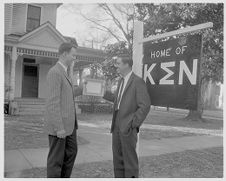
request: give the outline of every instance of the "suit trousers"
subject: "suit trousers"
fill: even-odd
[[[49,135],[49,152],[47,160],[47,178],[70,178],[74,163],[77,153],[77,132],[75,127],[72,134],[73,135],[66,136],[64,139],[56,137],[58,136]]]
[[[136,127],[135,129],[130,128],[129,132],[126,134],[122,133],[117,125],[115,125],[115,126],[112,133],[112,144],[113,156],[114,174],[116,178],[138,178],[139,173],[138,158],[136,151],[137,137],[137,131]]]

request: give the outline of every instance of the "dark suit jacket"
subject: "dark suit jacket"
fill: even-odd
[[[74,97],[82,94],[82,89],[76,89],[72,86],[72,82],[61,65],[57,62],[56,65],[52,67],[49,71],[47,75],[47,80],[48,92],[46,104],[46,108],[44,126],[45,132],[49,134],[50,135],[56,135],[56,132],[63,129],[66,131],[66,136],[71,135],[75,127],[77,130],[78,126],[76,116],[75,104]]]
[[[149,94],[148,94],[145,82],[139,77],[133,73],[132,72],[131,76],[128,81],[123,94],[122,97],[118,113],[117,114],[117,118],[119,123],[119,127],[120,131],[124,133],[128,133],[129,130],[132,126],[132,122],[138,130],[139,132],[139,128],[145,119],[147,115],[149,112],[151,103],[150,100]],[[118,86],[117,90],[114,95],[110,92],[106,92],[103,98],[110,101],[114,102],[114,109],[115,111],[116,101],[119,89],[119,83]],[[111,129],[111,133],[112,132],[114,128],[116,119],[116,114],[114,110],[112,121]]]

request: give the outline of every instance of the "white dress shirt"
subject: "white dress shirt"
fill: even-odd
[[[132,71],[130,71],[124,78],[124,83],[122,91],[121,97],[118,104],[118,110],[119,108],[123,94],[125,90],[125,88],[132,73]],[[122,83],[120,86],[119,92],[117,93],[120,93],[122,87]],[[119,96],[119,95],[118,94],[118,96]]]

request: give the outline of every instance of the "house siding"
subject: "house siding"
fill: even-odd
[[[48,5],[44,5],[42,10],[42,14],[41,23],[42,24],[48,21],[55,27],[56,27],[56,21],[57,5],[53,4],[49,5],[51,4],[46,4]]]
[[[11,33],[12,23],[12,16],[13,8],[13,4],[7,3],[5,5],[4,3],[5,13],[4,11],[5,20],[4,18],[5,22],[5,28],[4,30],[6,35],[10,34]]]
[[[5,4],[5,34],[11,34],[9,33],[21,35],[26,33],[27,12],[27,8],[28,4],[21,3],[17,3],[11,4],[7,3],[9,4]],[[56,21],[57,5],[53,4],[30,4],[36,6],[41,7],[41,14],[40,25],[43,24],[48,21],[55,27],[56,27]]]
[[[27,9],[27,5],[22,3],[15,3],[14,5],[13,3],[13,7],[12,22],[12,29],[11,33],[14,34],[24,34],[26,31],[26,25]]]

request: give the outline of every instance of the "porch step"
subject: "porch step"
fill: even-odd
[[[20,99],[16,99],[17,105],[18,105],[18,109],[17,114],[20,115],[43,115],[45,110],[45,99],[28,99],[30,98],[25,99],[19,98]]]
[[[30,112],[32,111],[21,111],[17,114],[20,115],[39,115],[43,116],[44,114],[44,112],[34,111]]]
[[[27,98],[27,99],[20,98],[16,98],[15,101],[16,101],[18,106],[17,115],[43,115],[45,112],[45,99],[31,99]],[[79,114],[81,113],[81,110],[77,107],[79,106],[75,105],[76,107],[76,113]]]

